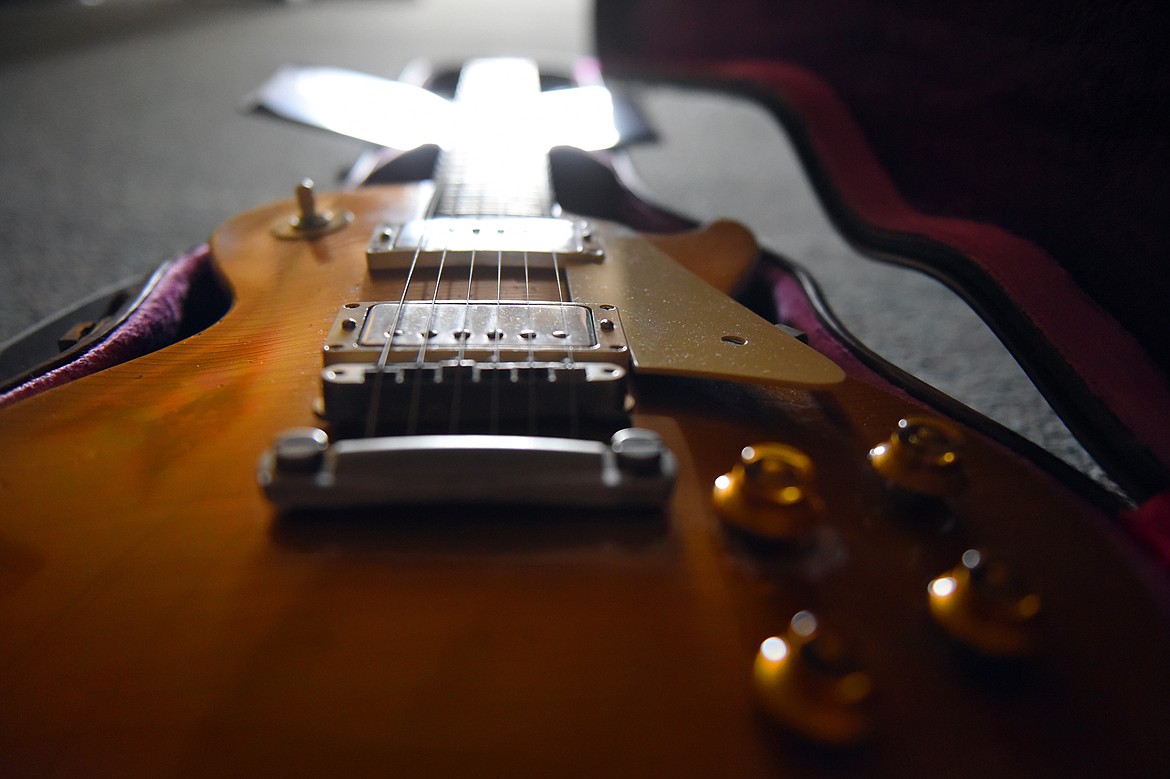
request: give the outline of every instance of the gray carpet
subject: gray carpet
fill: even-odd
[[[238,211],[287,195],[302,175],[329,183],[362,149],[361,143],[241,114],[240,99],[284,63],[323,64],[393,76],[416,57],[444,63],[490,54],[525,55],[562,70],[590,49],[589,6],[582,0],[320,2],[297,4],[109,0],[96,6],[62,2],[0,3],[0,252],[0,343],[95,289],[138,273],[204,240],[217,223]],[[1023,433],[1087,472],[1095,468],[971,311],[937,283],[863,259],[837,237],[820,210],[783,134],[759,108],[719,96],[658,87],[635,90],[663,141],[632,153],[637,172],[658,201],[698,218],[734,217],[752,226],[765,244],[805,264],[826,288],[833,307],[861,338],[899,365]]]

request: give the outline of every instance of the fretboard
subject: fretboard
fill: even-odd
[[[534,62],[517,59],[492,59],[469,62],[463,69],[456,95],[457,116],[460,123],[451,146],[441,153],[436,172],[437,199],[435,216],[550,216],[554,206],[546,146],[538,136],[534,97],[540,93],[539,74]]]

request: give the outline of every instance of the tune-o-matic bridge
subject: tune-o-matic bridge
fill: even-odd
[[[396,363],[380,368],[366,364],[336,364],[323,372],[323,401],[326,417],[341,430],[354,430],[370,423],[371,412],[375,431],[431,430],[444,431],[453,428],[465,431],[563,434],[572,426],[582,432],[613,429],[624,421],[627,392],[627,371],[617,364],[593,362],[483,362],[450,360],[419,365]]]

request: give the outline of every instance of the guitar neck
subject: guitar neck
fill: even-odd
[[[456,94],[458,124],[452,145],[441,153],[436,173],[437,197],[434,209],[435,216],[502,216],[539,217],[553,215],[554,207],[546,144],[538,138],[540,122],[536,121],[536,98],[540,91],[539,72],[534,62],[521,59],[490,59],[470,62],[464,67]]]

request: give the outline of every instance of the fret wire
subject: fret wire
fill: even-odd
[[[454,216],[494,215],[509,216],[548,216],[551,212],[553,203],[550,171],[547,153],[542,150],[516,149],[493,150],[490,165],[484,166],[485,155],[476,160],[468,149],[459,147],[441,152],[436,174],[444,186],[438,209],[439,215]],[[507,164],[501,164],[500,159],[507,159]]]

